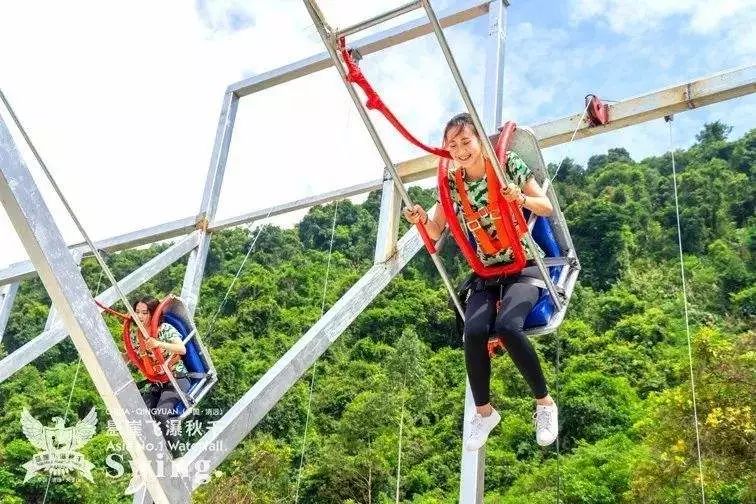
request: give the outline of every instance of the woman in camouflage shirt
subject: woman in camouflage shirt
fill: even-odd
[[[155,421],[159,424],[167,443],[168,448],[176,455],[179,439],[175,433],[176,429],[169,426],[176,414],[175,408],[180,398],[171,382],[165,383],[152,383],[142,391],[142,396]],[[186,355],[186,348],[178,330],[168,323],[164,322],[159,326],[156,338],[149,337],[145,340],[146,349],[161,348],[166,359],[170,358],[172,354]],[[144,327],[149,327],[152,316],[160,303],[157,299],[149,297],[143,297],[134,302],[133,306],[134,310]],[[187,371],[182,361],[178,360],[171,370],[180,389],[185,393],[189,390],[191,384],[186,375]],[[139,328],[134,328],[131,335],[133,345],[137,344],[136,332]]]
[[[500,415],[490,404],[490,380],[491,368],[487,345],[490,336],[500,336],[511,358],[529,385],[536,400],[536,411],[534,415],[537,442],[545,447],[556,439],[558,426],[556,405],[548,393],[538,356],[523,331],[524,321],[539,298],[539,289],[531,284],[517,281],[524,276],[540,278],[537,267],[531,266],[524,269],[517,278],[510,278],[498,285],[492,285],[473,274],[470,281],[471,288],[465,302],[464,346],[467,372],[476,407],[475,413],[469,420],[465,445],[468,450],[477,450],[485,443],[490,432],[500,422]],[[488,204],[486,164],[490,162],[485,156],[480,139],[477,135],[470,115],[466,113],[452,117],[444,130],[444,145],[451,155],[454,165],[449,171],[449,190],[463,229],[465,225],[461,209],[459,193],[454,180],[455,170],[462,170],[465,187],[471,205],[476,212]],[[502,194],[507,200],[519,203],[523,207],[540,216],[549,216],[553,209],[550,201],[526,164],[515,152],[509,152],[506,170],[510,180],[515,181],[502,188]],[[410,222],[424,224],[431,239],[438,240],[446,225],[446,218],[441,205],[437,205],[434,215],[430,219],[422,207],[416,205],[403,213]],[[485,266],[505,264],[513,260],[512,249],[508,248],[492,255],[486,254],[478,244],[476,252]],[[496,229],[489,216],[480,217],[480,224],[492,238],[496,236]]]

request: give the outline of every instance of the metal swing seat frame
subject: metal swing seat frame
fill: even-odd
[[[552,205],[553,211],[549,217],[540,217],[531,213],[528,219],[529,232],[535,235],[534,229],[539,219],[545,220],[548,224],[559,248],[560,256],[543,258],[543,263],[549,269],[548,281],[552,281],[561,302],[561,308],[554,311],[546,325],[526,327],[524,331],[527,336],[534,337],[552,333],[560,326],[565,317],[567,308],[573,293],[581,267],[567,224],[552,183],[536,137],[532,129],[525,127],[516,127],[510,142],[510,150],[516,152],[531,169],[538,183],[544,190]],[[538,303],[546,302],[549,294],[545,292],[541,296]]]
[[[162,314],[163,322],[168,323],[178,330],[182,337],[182,342],[186,348],[186,354],[182,358],[191,384],[189,389],[185,394],[175,385],[175,376],[170,369],[166,369],[166,373],[171,375],[171,379],[180,398],[175,407],[180,415],[176,417],[180,420],[190,415],[205,395],[207,395],[218,381],[218,375],[210,354],[204,344],[185,301],[181,298],[172,294],[160,303],[164,306]]]
[[[187,353],[180,356],[175,354],[170,358],[166,358],[160,349],[147,350],[135,348],[132,339],[132,318],[127,314],[121,313],[95,301],[105,312],[122,319],[122,338],[128,360],[133,364],[149,383],[171,383],[178,397],[174,406],[178,420],[183,419],[190,415],[201,400],[213,387],[219,378],[210,353],[203,343],[186,302],[176,295],[170,294],[161,300],[159,305],[152,315],[148,337],[156,338],[158,329],[162,323],[167,323],[178,331]],[[179,386],[176,376],[171,368],[176,361],[182,361],[187,370],[186,377],[190,382],[190,388],[185,392]],[[150,355],[147,363],[143,362],[144,356],[139,352],[145,352]]]

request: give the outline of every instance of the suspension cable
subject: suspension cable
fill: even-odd
[[[555,331],[556,345],[555,368],[555,399],[558,407],[559,407],[560,389],[560,384],[559,380],[560,372],[560,358],[561,346],[559,334],[559,330],[558,327]],[[556,461],[557,469],[557,495],[556,504],[561,504],[561,460],[560,445],[561,439],[559,425],[557,425],[556,449],[557,463]]]
[[[245,265],[248,260],[263,229],[263,226],[260,226],[252,240],[243,260],[225,293],[225,294],[222,300],[210,321],[206,334],[209,335],[211,334],[218,315],[219,315],[228,299],[232,289],[242,272]],[[268,212],[264,220],[270,217],[272,211],[272,207]],[[251,227],[253,223],[246,227],[251,234]]]
[[[298,504],[299,493],[306,449],[308,428],[311,414],[311,407],[316,375],[317,361],[313,365],[311,376],[307,405],[306,419],[303,436],[303,440],[297,477],[294,502]],[[335,235],[335,230],[337,218],[338,201],[336,201],[334,207],[334,213],[332,222],[330,242],[327,258],[327,265],[323,288],[321,303],[320,317],[322,317],[325,311],[326,298],[330,272],[333,246]]]
[[[569,146],[575,139],[577,133],[580,129],[586,116],[588,110],[591,103],[586,103],[586,105],[574,131],[569,141],[566,145],[565,151]],[[558,173],[565,159],[563,156],[557,167],[554,174],[551,178],[551,183],[555,180]]]
[[[672,126],[673,116],[669,115],[664,117],[669,126],[669,148],[671,156],[674,194],[680,267],[683,301],[684,316],[686,332],[689,362],[689,369],[690,375],[694,425],[695,429],[697,456],[702,503],[705,504],[705,493],[701,451],[698,412],[697,414],[697,399],[695,387],[695,381],[693,365],[693,359],[688,308],[687,289],[684,265],[681,230],[675,158],[672,131]]]
[[[555,368],[555,401],[558,408],[559,402],[559,385],[560,363],[560,349],[561,345],[560,341],[558,327],[555,331],[556,345]],[[556,450],[557,480],[557,494],[556,503],[560,504],[561,500],[561,471],[560,430],[558,425],[557,427]],[[591,103],[587,101],[586,105],[566,147],[568,148],[574,140],[584,121]],[[566,158],[562,157],[554,173],[549,180],[548,175],[548,170],[546,174],[546,182],[551,183],[555,180],[563,163]]]
[[[405,373],[403,379],[402,390],[402,398],[400,418],[398,441],[398,453],[396,483],[395,503],[399,504],[400,500],[400,490],[401,472],[402,452],[403,430],[406,396],[406,365],[405,367]]]

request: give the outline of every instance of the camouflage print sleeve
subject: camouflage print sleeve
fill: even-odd
[[[519,155],[512,151],[508,151],[508,157],[507,170],[508,174],[517,185],[522,189],[529,178],[533,175],[532,171]]]
[[[162,323],[158,331],[158,340],[169,343],[176,338],[180,340],[182,339],[181,335],[178,330],[171,325],[167,323]]]

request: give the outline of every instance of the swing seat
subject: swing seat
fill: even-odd
[[[512,220],[514,226],[507,231],[511,233],[509,241],[513,249],[522,245],[516,238],[526,224],[536,244],[544,251],[548,274],[555,287],[561,294],[562,309],[558,311],[547,288],[541,288],[538,300],[526,318],[524,325],[526,336],[536,336],[552,332],[558,328],[564,318],[580,269],[578,258],[555,192],[551,185],[549,175],[534,133],[530,129],[518,127],[509,121],[501,130],[496,146],[497,155],[502,163],[506,163],[506,151],[516,152],[531,169],[537,181],[545,191],[553,207],[553,213],[548,217],[539,217],[525,209],[523,223],[518,229],[516,218]],[[451,233],[474,272],[482,278],[517,275],[523,268],[513,263],[508,265],[484,266],[477,255],[475,238],[467,230],[463,230],[456,217],[448,186],[448,160],[442,159],[439,164],[438,184],[440,197]],[[521,212],[517,206],[513,211]]]
[[[550,333],[557,329],[562,323],[580,271],[580,264],[563,214],[553,187],[535,135],[530,128],[517,127],[511,137],[509,148],[517,153],[532,170],[537,181],[545,191],[553,207],[553,213],[547,217],[536,216],[527,212],[526,216],[533,239],[545,253],[545,261],[555,265],[548,265],[548,273],[554,284],[562,293],[562,308],[558,312],[547,289],[541,289],[540,297],[526,319],[524,325],[525,333],[529,336],[537,336]]]
[[[190,403],[189,408],[179,399],[174,406],[178,418],[183,418],[189,414],[193,408],[209,391],[217,381],[217,376],[209,354],[199,338],[197,330],[183,300],[173,295],[161,303],[162,311],[160,307],[154,316],[162,317],[162,321],[174,327],[180,333],[186,349],[186,354],[182,356],[182,361],[187,371],[187,377],[190,382],[190,388],[185,394]]]
[[[541,289],[540,297],[526,318],[523,328],[528,329],[548,325],[556,309],[556,308],[550,295],[546,289]],[[534,239],[545,253],[547,257],[559,257],[561,254],[559,247],[548,220],[540,216],[535,219],[535,223],[532,231],[532,235]],[[550,277],[555,284],[558,284],[562,266],[553,266],[548,268]]]

